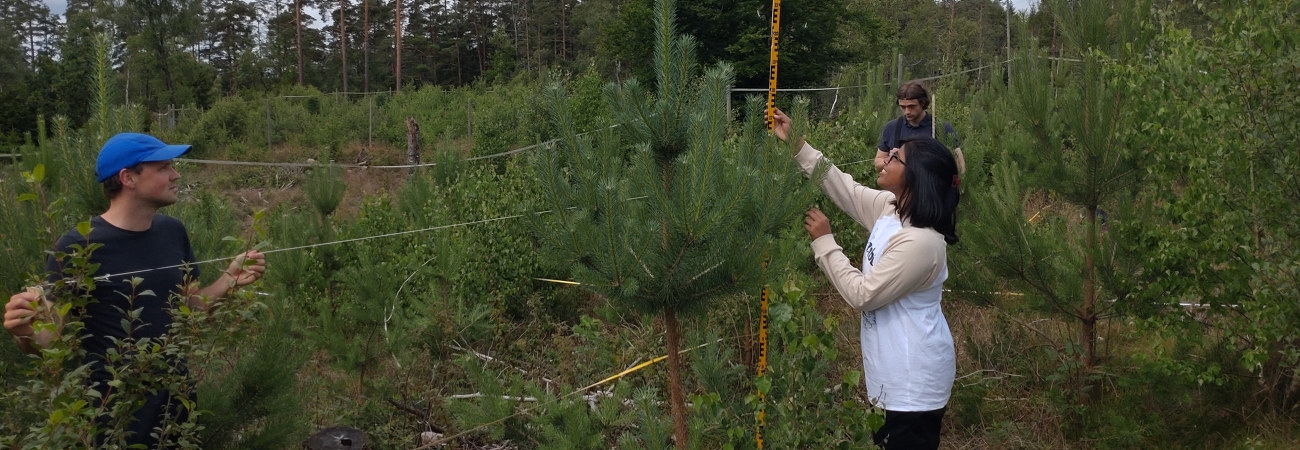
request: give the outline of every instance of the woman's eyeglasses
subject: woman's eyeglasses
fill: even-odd
[[[889,154],[885,164],[886,165],[893,161],[898,161],[900,165],[905,165],[904,161],[898,157],[898,151],[891,151]]]

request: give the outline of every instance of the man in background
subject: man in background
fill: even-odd
[[[950,123],[946,122],[942,123],[942,132],[936,133],[934,125],[934,116],[928,112],[931,100],[929,93],[920,81],[913,80],[905,83],[899,87],[896,93],[897,103],[903,115],[887,123],[882,129],[874,161],[875,172],[880,172],[884,166],[891,150],[898,149],[905,142],[921,138],[932,138],[938,140],[951,148],[958,162],[959,172],[964,172],[965,168],[958,135]]]

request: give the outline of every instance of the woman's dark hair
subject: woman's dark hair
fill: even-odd
[[[120,177],[115,174],[101,183],[105,196],[110,200],[119,195],[123,188],[123,185],[121,184]],[[141,173],[143,169],[142,163],[126,167],[125,170],[129,170],[137,174]]]
[[[922,110],[927,110],[930,103],[930,98],[928,92],[920,81],[913,80],[903,84],[896,90],[896,98],[899,100],[917,100]]]
[[[959,242],[955,228],[957,206],[960,200],[958,170],[956,161],[951,151],[936,139],[922,138],[905,142],[902,147],[906,160],[904,166],[904,187],[894,203],[901,220],[919,228],[931,228],[942,234],[949,245]]]

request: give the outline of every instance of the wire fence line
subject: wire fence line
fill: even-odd
[[[181,158],[178,160],[196,164],[275,167],[296,168],[324,167],[388,169],[411,169],[437,166],[437,163],[386,165],[373,165],[365,163],[350,164],[309,162],[263,162]],[[492,154],[466,158],[465,161],[485,160],[517,154],[555,143],[556,138],[547,141]],[[884,83],[879,85],[873,84],[819,88],[795,88],[777,89],[777,91],[790,93],[835,91],[838,99],[838,92],[844,90],[887,86],[891,83]],[[731,88],[728,93],[765,92],[768,89]],[[267,138],[267,146],[271,146],[271,126],[270,107],[268,101]],[[334,94],[322,94],[318,96],[286,95],[278,98],[317,98]],[[394,91],[378,91],[364,94],[388,94]],[[940,76],[948,76],[971,72],[965,71]],[[373,128],[373,109],[370,114],[371,128]],[[580,133],[580,136],[595,132]],[[979,70],[991,66],[985,66],[974,70]],[[833,114],[834,102],[831,107]],[[472,109],[472,104],[468,108]]]
[[[165,110],[151,112],[152,123],[158,130],[169,131],[175,130],[180,122],[194,115],[201,115],[205,110],[196,107],[168,105]],[[298,99],[363,96],[369,98],[379,95],[392,95],[401,91],[393,90],[382,90],[380,91],[339,91],[314,95],[280,95],[273,98],[290,99]],[[808,92],[837,92],[847,90],[867,88],[886,87],[898,83],[891,81],[878,84],[862,84],[846,86],[803,88],[778,88],[777,92],[791,93]],[[998,65],[1008,64],[1017,58],[1012,58],[974,68],[927,77],[914,79],[921,81],[932,81],[988,69]],[[292,167],[315,166],[319,164],[301,163],[245,163],[195,159],[190,162],[206,164],[251,165]],[[488,159],[526,151],[536,147],[537,144],[495,154],[469,158],[468,160]],[[356,164],[349,167],[366,167],[390,169],[406,169],[436,165],[432,164],[371,166]],[[272,115],[268,97],[267,114],[267,148],[273,147]],[[373,146],[373,102],[370,109],[367,137],[367,146]],[[20,152],[0,154],[0,162],[14,162],[22,157]],[[730,93],[743,93],[766,92],[765,88],[731,88]],[[1057,57],[1044,57],[1048,60],[1063,62],[1081,62],[1081,59]],[[466,108],[472,112],[472,104],[468,104]],[[472,130],[472,124],[467,124],[467,130]],[[468,120],[472,122],[472,115]]]
[[[201,108],[183,107],[178,108],[173,105],[169,105],[165,110],[152,112],[154,123],[158,129],[166,131],[174,130],[181,118],[189,112],[202,112]],[[380,95],[393,95],[401,91],[393,90],[381,90],[379,91],[338,91],[313,95],[282,95],[273,97],[283,99],[336,98],[342,97],[347,98],[358,96],[369,98]],[[797,88],[777,89],[777,92],[810,92],[839,91],[853,89],[876,87],[886,87],[897,82],[886,82],[879,84],[869,84],[849,86],[806,88]],[[986,69],[996,65],[1011,62],[1007,60],[971,69],[923,78],[917,80],[930,81]],[[752,88],[732,88],[731,93],[758,92],[766,92],[768,89]],[[271,120],[270,105],[268,101],[267,109],[268,131],[268,147],[272,145],[270,125]],[[370,131],[367,136],[368,145],[373,138],[373,123],[374,119],[372,110],[369,121]],[[472,110],[472,105],[467,105],[467,109]],[[490,88],[486,92],[493,92]],[[373,109],[373,103],[369,106]]]

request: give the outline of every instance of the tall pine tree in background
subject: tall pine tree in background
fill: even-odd
[[[405,22],[403,41],[403,84],[413,86],[425,84],[443,84],[456,78],[457,69],[449,66],[457,59],[450,35],[451,23],[448,7],[439,2],[423,0],[408,0],[403,2],[403,17]]]
[[[1086,2],[1069,8],[1057,3],[1058,21],[1067,38],[1071,60],[1056,59],[1028,48],[1016,57],[1000,111],[982,116],[976,128],[1002,137],[992,144],[1004,150],[1000,158],[993,157],[991,187],[972,194],[980,226],[966,231],[967,241],[976,249],[971,272],[988,271],[1021,293],[1035,306],[1074,322],[1078,326],[1076,339],[1063,347],[1060,359],[1073,377],[1076,399],[1084,402],[1098,360],[1098,324],[1119,313],[1117,306],[1127,293],[1113,280],[1133,263],[1117,251],[1115,235],[1104,233],[1108,210],[1119,217],[1132,207],[1141,174],[1130,147],[1136,131],[1132,126],[1131,105],[1141,97],[1127,86],[1112,82],[1111,68],[1140,56],[1133,49],[1143,48],[1145,29],[1138,23],[1150,6],[1146,3],[1115,5],[1104,2]]]
[[[873,60],[886,53],[882,36],[876,35],[884,24],[878,15],[859,7],[850,8],[850,2],[834,0],[809,0],[782,7],[781,53],[782,85],[788,87],[804,87],[820,83],[844,65]],[[738,87],[767,87],[772,2],[768,0],[699,0],[683,3],[678,10],[678,27],[683,33],[695,36],[700,45],[699,58],[705,65],[723,61],[733,66]],[[627,0],[615,8],[618,14],[613,23],[602,25],[601,44],[608,53],[607,57],[622,60],[633,75],[640,77],[653,72],[651,50],[645,44],[655,32],[649,24],[651,0]],[[867,31],[861,32],[850,30],[859,27]]]
[[[728,92],[733,80],[730,68],[724,65],[707,70],[702,77],[697,76],[694,38],[675,35],[675,6],[673,0],[662,0],[656,5],[655,84],[651,89],[635,80],[606,87],[605,95],[619,125],[587,135],[575,130],[561,88],[550,91],[548,105],[560,136],[554,152],[542,152],[535,165],[550,213],[537,215],[537,229],[549,259],[570,264],[572,277],[588,289],[635,310],[661,315],[666,331],[672,411],[677,445],[682,449],[688,443],[681,375],[679,316],[707,309],[710,300],[746,289],[755,290],[763,282],[761,265],[778,231],[792,227],[817,191],[799,175],[789,149],[777,143],[762,125],[762,111],[755,107],[738,135],[729,132]]]
[[[126,37],[128,70],[134,69],[134,80],[128,75],[128,86],[142,85],[143,95],[126,90],[135,97],[127,101],[144,104],[153,109],[197,103],[204,107],[211,99],[204,99],[212,83],[204,68],[188,50],[198,41],[202,33],[199,17],[203,9],[199,0],[125,0],[117,11],[117,27]]]
[[[260,82],[260,67],[247,67],[247,63],[258,43],[256,30],[262,19],[262,12],[257,4],[242,0],[206,0],[203,4],[204,10],[208,12],[203,25],[206,32],[196,53],[200,59],[215,69],[218,83],[223,94],[235,93],[242,84],[249,86],[258,86],[254,81]],[[239,83],[242,72],[253,72],[244,76],[248,83]],[[247,78],[252,74],[256,78]]]
[[[33,128],[34,114],[31,114],[25,106],[29,91],[26,81],[29,71],[25,69],[20,44],[15,32],[8,23],[0,23],[0,81],[0,103],[14,105],[0,113],[0,142],[7,144],[16,144],[22,142],[21,134],[28,132]]]
[[[54,61],[53,48],[61,31],[60,24],[40,0],[0,0],[0,144],[15,144],[25,141],[24,134],[35,134],[38,114],[48,103],[47,89],[41,89],[43,80],[50,78],[48,72]]]
[[[305,4],[305,0],[292,0],[267,14],[267,35],[264,43],[259,50],[262,56],[266,59],[272,86],[282,87],[294,84],[320,86],[324,77],[322,64],[304,65],[304,61],[325,61],[328,50],[325,43],[324,29],[309,26],[317,20],[312,14],[312,10],[304,11],[300,10]]]

